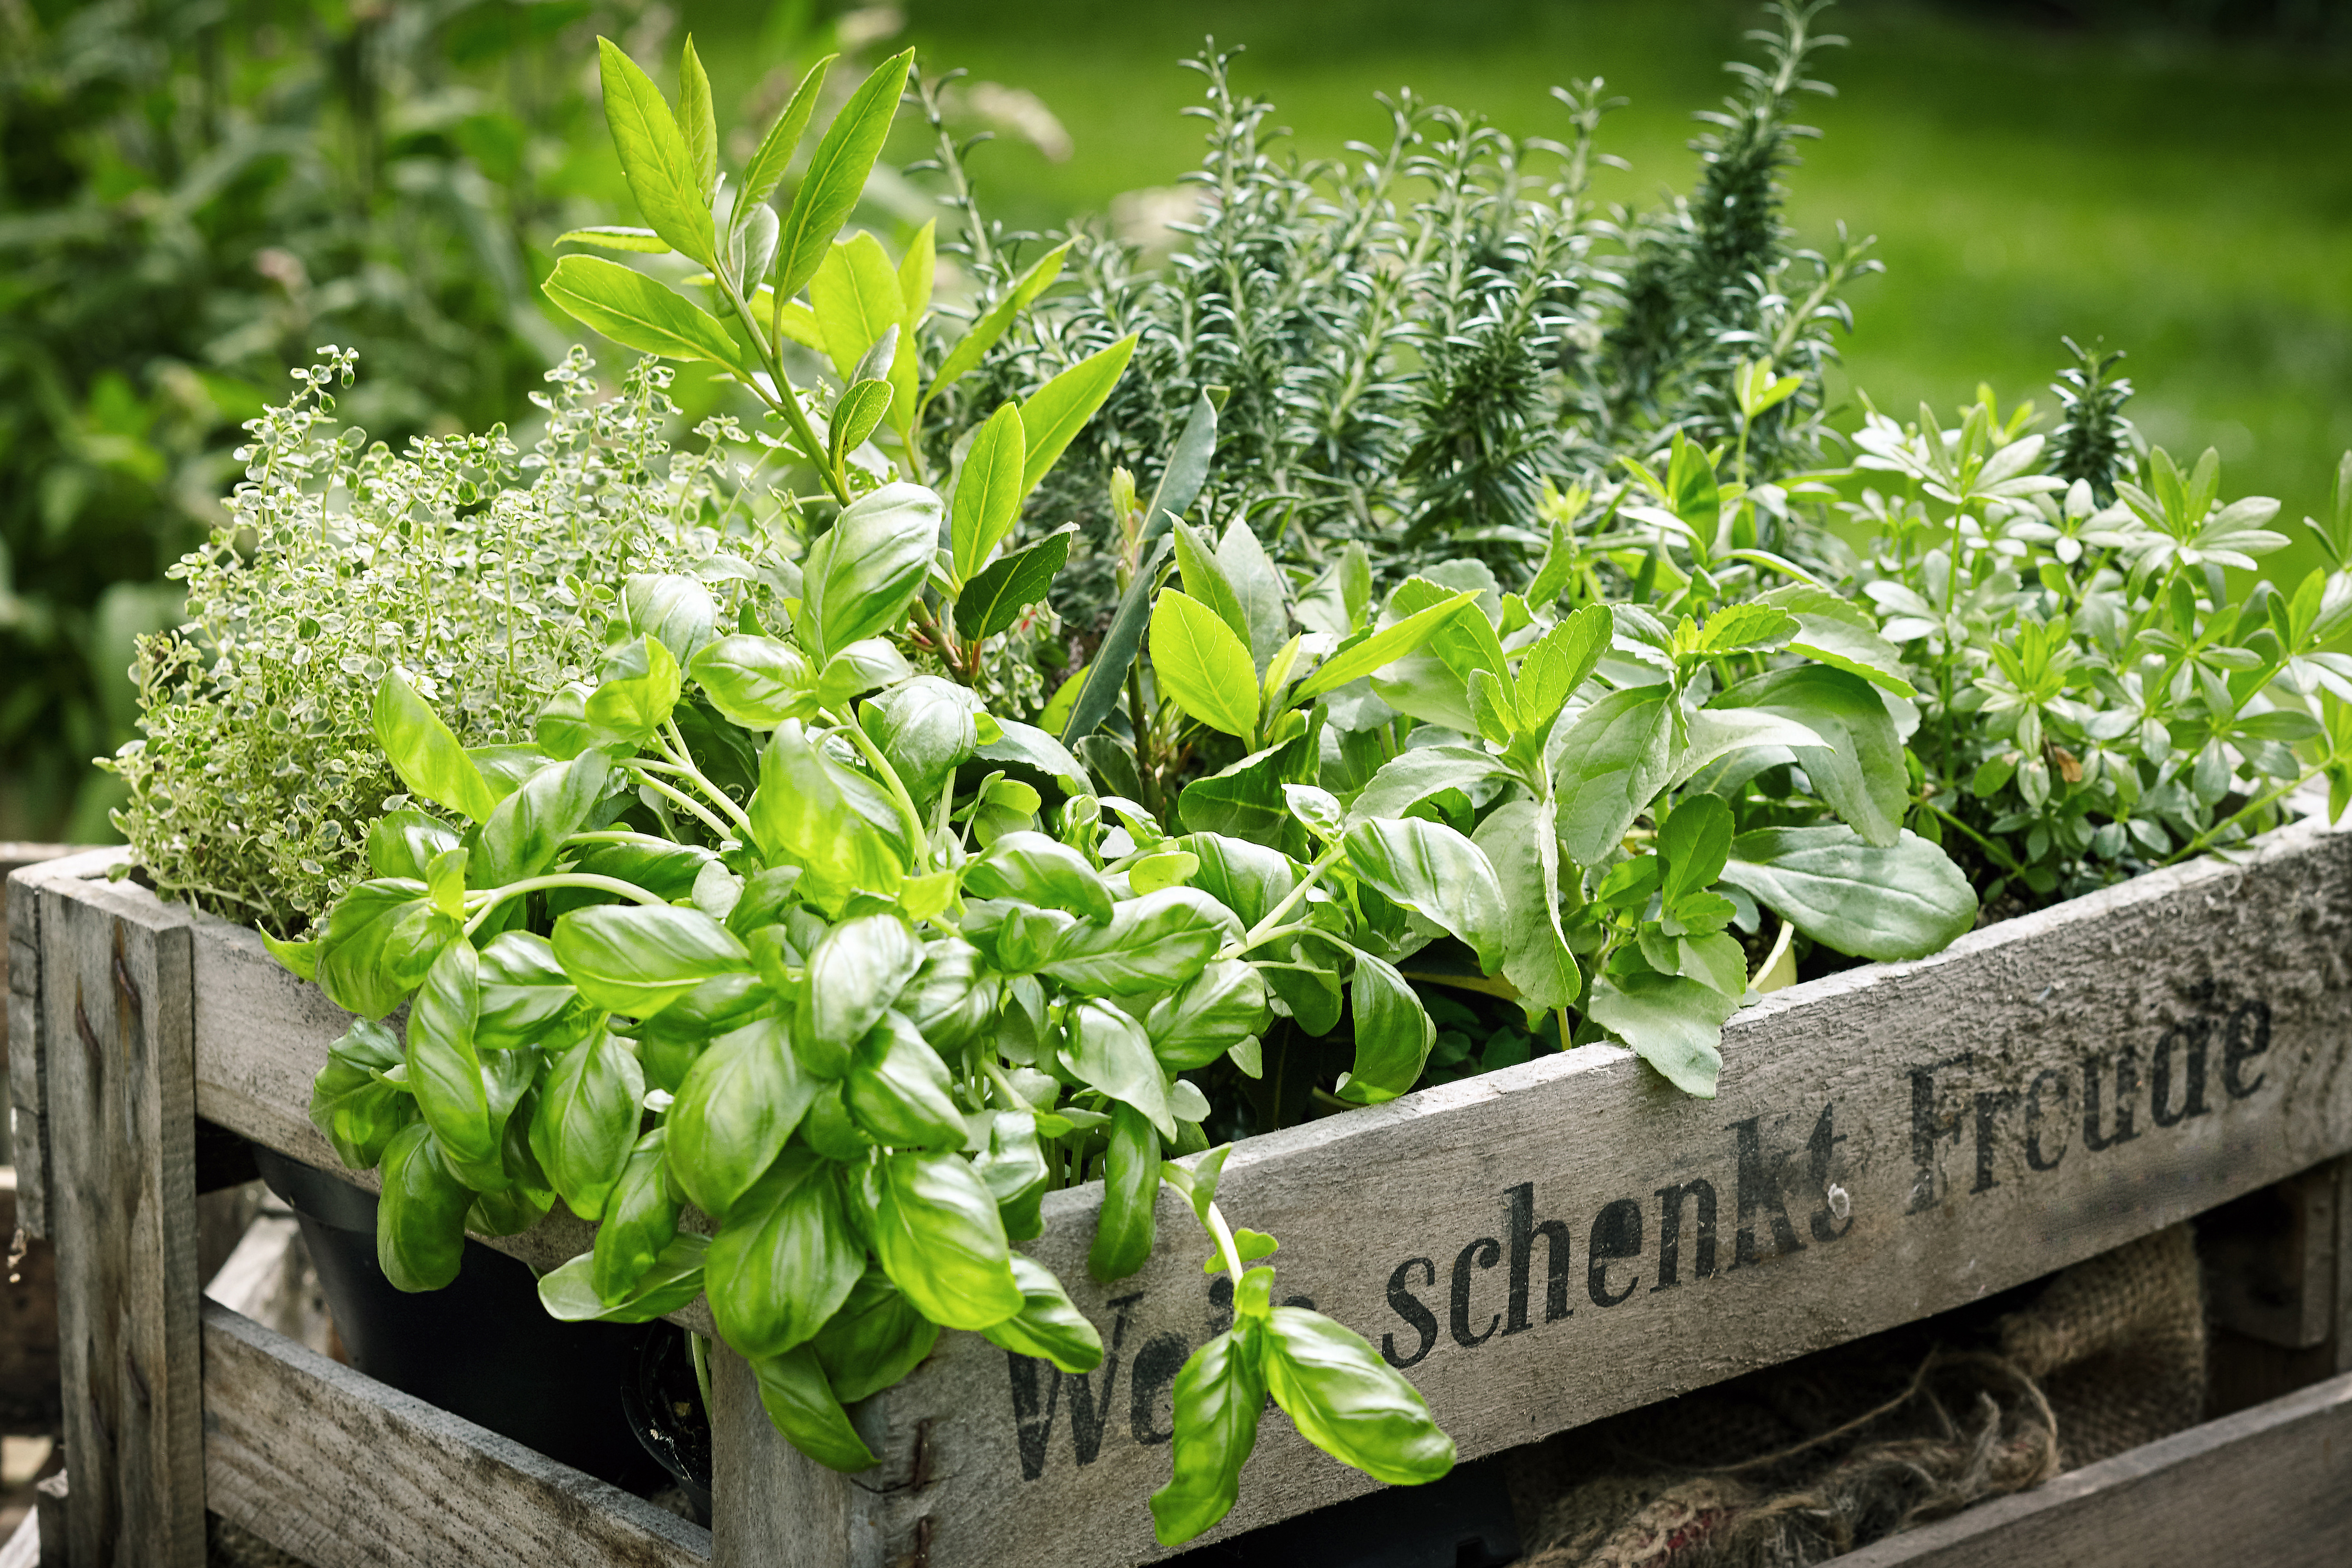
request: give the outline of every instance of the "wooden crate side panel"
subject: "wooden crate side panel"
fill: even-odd
[[[46,1173],[47,1155],[44,1111],[42,1023],[39,1002],[39,883],[30,871],[12,871],[5,880],[8,970],[7,1026],[11,1047],[7,1084],[12,1156],[18,1172],[17,1220],[29,1236],[47,1235]]]
[[[1841,1558],[1851,1568],[2006,1568],[2028,1563],[2055,1568],[2213,1568],[2214,1564],[2260,1563],[2268,1568],[2335,1568],[2352,1555],[2352,1375],[2340,1377],[2065,1475],[2035,1490],[1994,1500]]]
[[[711,1561],[708,1531],[335,1363],[215,1302],[203,1308],[205,1473],[210,1508],[317,1568],[702,1568]]]
[[[40,996],[51,1162],[47,1172],[50,1233],[56,1244],[65,1438],[76,1477],[67,1510],[70,1556],[78,1563],[135,1563],[163,1568],[200,1568],[205,1557],[199,1353],[188,928],[184,917],[129,889],[50,878],[40,890]]]
[[[1588,1048],[1242,1145],[1228,1164],[1220,1198],[1231,1219],[1279,1236],[1276,1296],[1311,1299],[1404,1367],[1470,1458],[1958,1305],[2074,1262],[2352,1148],[2351,838],[2297,827],[2237,866],[2204,862],[1974,935],[1937,958],[1836,975],[1766,998],[1727,1031],[1722,1095],[1711,1103],[1680,1097],[1624,1051]],[[1075,1563],[1138,1563],[1160,1556],[1143,1500],[1168,1475],[1169,1385],[1188,1353],[1229,1321],[1187,1210],[1163,1194],[1160,1249],[1140,1273],[1106,1288],[1084,1270],[1097,1195],[1085,1187],[1049,1199],[1047,1236],[1028,1249],[1055,1268],[1101,1332],[1108,1355],[1096,1373],[1074,1378],[955,1333],[909,1383],[870,1402],[859,1419],[884,1463],[856,1493],[877,1521],[853,1561],[876,1568],[922,1545],[929,1568],[1045,1557]],[[1370,1490],[1270,1415],[1224,1535]]]
[[[837,1568],[864,1559],[851,1545],[852,1530],[871,1531],[874,1521],[852,1503],[855,1482],[800,1454],[776,1431],[761,1405],[751,1364],[720,1342],[713,1343],[710,1367],[713,1446],[712,1542],[715,1568]]]

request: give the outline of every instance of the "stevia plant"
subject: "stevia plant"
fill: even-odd
[[[2285,820],[2288,796],[2325,777],[2333,817],[2352,804],[2352,658],[2339,649],[2352,620],[2352,454],[2338,473],[2329,520],[2305,519],[2305,532],[2324,558],[2289,591],[2264,579],[2232,581],[2290,542],[2271,525],[2279,503],[2261,497],[2222,502],[2221,459],[2210,450],[2186,469],[2160,447],[2140,455],[2120,409],[2131,388],[2109,375],[2115,357],[2083,350],[2055,388],[2069,417],[2051,439],[2032,433],[2030,403],[2001,415],[1988,391],[1948,430],[1927,408],[1907,427],[1874,413],[1858,436],[1857,468],[1890,483],[1849,507],[1873,531],[1856,582],[1922,688],[1914,827],[1958,854],[1991,905],[2031,908],[2249,838]]]

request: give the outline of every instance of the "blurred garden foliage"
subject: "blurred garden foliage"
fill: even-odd
[[[0,6],[0,831],[104,839],[115,787],[86,764],[131,735],[132,636],[177,620],[180,591],[162,572],[224,517],[242,423],[287,393],[287,371],[325,342],[361,348],[370,372],[341,412],[396,449],[419,432],[482,429],[515,416],[568,340],[536,304],[533,245],[557,229],[572,197],[569,146],[592,144],[595,110],[575,63],[588,32],[627,23],[608,5],[459,0],[400,5],[260,0],[21,0]]]

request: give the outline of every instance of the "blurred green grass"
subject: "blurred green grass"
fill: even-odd
[[[2137,418],[2150,439],[2179,451],[2221,450],[2229,491],[2281,497],[2288,519],[2321,510],[2337,455],[2352,443],[2352,72],[2344,61],[2181,37],[2053,33],[1880,0],[1833,9],[1824,24],[1853,41],[1822,60],[1838,96],[1816,100],[1811,119],[1825,134],[1791,174],[1791,219],[1811,243],[1829,237],[1839,220],[1877,239],[1888,272],[1855,288],[1856,330],[1846,343],[1846,381],[1897,416],[1968,401],[1979,382],[2046,408],[2063,333],[2128,350]],[[1176,65],[1213,33],[1220,46],[1246,45],[1239,82],[1276,103],[1304,152],[1327,156],[1386,130],[1375,92],[1408,85],[1426,98],[1481,112],[1517,134],[1559,134],[1565,115],[1547,94],[1553,83],[1596,75],[1632,101],[1605,122],[1603,143],[1633,166],[1599,183],[1604,200],[1653,205],[1693,176],[1691,110],[1711,106],[1729,86],[1720,70],[1760,11],[1718,1],[1331,0],[1310,5],[1202,0],[1180,7],[1054,0],[1011,5],[916,0],[905,33],[931,69],[950,66],[1039,95],[1071,133],[1073,152],[1059,163],[1008,138],[976,157],[982,201],[1006,221],[1037,226],[1102,210],[1120,193],[1172,183],[1200,155],[1199,126],[1181,114],[1198,79]],[[688,5],[686,22],[752,47],[740,9]]]

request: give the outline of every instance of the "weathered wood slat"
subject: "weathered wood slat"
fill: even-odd
[[[18,1222],[29,1236],[47,1236],[47,1176],[48,1151],[45,1114],[42,1017],[39,1002],[39,885],[55,863],[47,855],[28,855],[0,866],[6,883],[5,923],[6,929],[7,990],[6,1039],[16,1043],[7,1057],[9,1155],[18,1171]],[[3,852],[26,846],[0,846]]]
[[[1732,1021],[1719,1099],[1686,1100],[1622,1051],[1585,1048],[1243,1144],[1228,1163],[1220,1200],[1232,1220],[1277,1235],[1277,1294],[1308,1297],[1405,1366],[1468,1458],[1941,1311],[2071,1264],[2352,1148],[2352,838],[2306,824],[2282,831],[2239,862],[2187,865],[1975,934],[1930,960],[1850,970],[1775,994]],[[1056,1270],[1103,1333],[1104,1366],[1078,1379],[954,1333],[908,1382],[870,1402],[858,1417],[884,1466],[858,1480],[852,1563],[876,1568],[921,1545],[930,1568],[1045,1558],[1074,1563],[1143,1563],[1160,1555],[1143,1500],[1168,1474],[1169,1385],[1185,1355],[1226,1322],[1187,1209],[1163,1194],[1160,1248],[1141,1273],[1104,1287],[1085,1273],[1097,1189],[1051,1197],[1046,1236],[1029,1249]],[[1269,1416],[1226,1535],[1370,1489]]]
[[[2038,1490],[1991,1501],[1840,1559],[1853,1568],[2210,1568],[2215,1564],[2260,1563],[2266,1568],[2335,1568],[2352,1557],[2352,1376],[2341,1376],[2058,1478]]]
[[[317,1568],[701,1568],[711,1561],[708,1531],[344,1367],[213,1301],[203,1306],[205,1477],[210,1508]]]
[[[156,1568],[200,1568],[205,1559],[194,1145],[194,1120],[187,917],[131,888],[50,878],[40,883],[41,1032],[51,1159],[47,1174],[49,1232],[56,1243],[65,1438],[75,1478],[68,1505],[68,1550],[75,1563],[133,1563]]]
[[[755,1377],[748,1363],[720,1343],[714,1344],[711,1361],[713,1458],[713,1557],[724,1568],[835,1568],[860,1559],[850,1544],[851,1533],[870,1529],[870,1521],[853,1508],[854,1482],[803,1456],[778,1434],[760,1404]]]
[[[15,899],[0,902],[0,993],[9,998],[5,1012],[0,1014],[0,1065],[9,1061],[8,1044],[12,1030],[18,1029],[20,1010],[29,1013],[22,1023],[28,1051],[36,1051],[29,1009],[20,1009],[16,1002],[19,983],[29,1003],[37,965],[37,942],[35,924],[37,904],[27,894],[26,929],[14,935]],[[68,852],[67,846],[12,841],[0,843],[0,883],[5,883],[17,870],[61,857]],[[14,1164],[12,1117],[0,1113],[0,1163]]]

